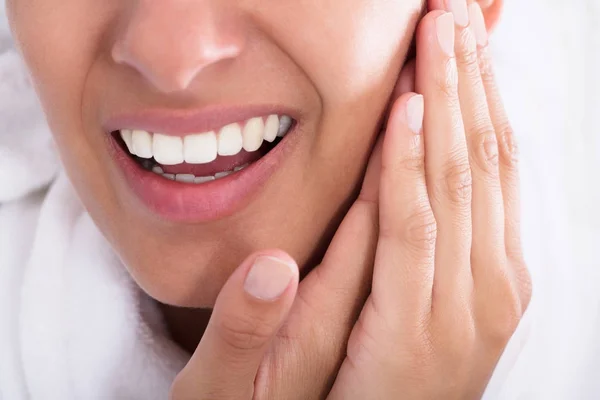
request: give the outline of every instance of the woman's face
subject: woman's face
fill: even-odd
[[[15,37],[29,67],[67,171],[87,209],[142,288],[159,301],[180,306],[210,306],[230,273],[249,253],[266,248],[280,248],[291,254],[301,266],[307,263],[330,236],[360,182],[382,116],[423,6],[423,0],[106,0],[7,0],[8,14]],[[294,120],[285,137],[259,146],[261,140],[286,127],[284,115]],[[249,167],[225,177],[199,184],[221,171],[228,171],[249,162]],[[189,181],[195,177],[196,183],[179,182],[149,170],[153,168]]]

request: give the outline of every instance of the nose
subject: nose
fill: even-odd
[[[112,57],[115,62],[133,68],[146,80],[160,91],[168,93],[186,90],[202,70],[221,62],[238,57],[243,50],[245,39],[242,23],[231,9],[223,7],[223,2],[210,0],[137,0],[117,36],[112,49]]]

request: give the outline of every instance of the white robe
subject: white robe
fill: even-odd
[[[189,357],[167,337],[158,309],[133,282],[80,203],[58,161],[48,131],[20,61],[9,38],[0,1],[0,400],[43,399],[167,399],[170,383]],[[600,49],[599,10],[595,0],[532,0],[525,2],[507,1],[507,13],[494,41],[498,74],[509,111],[520,140],[522,157],[523,229],[526,254],[535,284],[531,308],[509,345],[487,390],[487,399],[600,399],[600,380],[596,373],[599,365],[600,341],[598,334],[600,267],[589,243],[600,243],[600,214],[592,208],[597,200],[581,170],[595,166],[592,155],[600,156],[600,140],[591,107],[600,107],[598,68],[600,57],[591,55],[583,62],[585,49]]]

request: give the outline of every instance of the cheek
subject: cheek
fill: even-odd
[[[80,111],[85,79],[97,53],[97,48],[101,45],[100,36],[110,12],[110,1],[66,0],[11,0],[8,6],[9,17],[15,38],[27,65],[52,129],[54,133],[68,132],[74,123],[81,123],[80,119],[71,114]]]
[[[286,44],[295,59],[316,85],[326,104],[329,99],[341,99],[360,98],[370,93],[373,89],[389,82],[391,70],[396,73],[409,45],[423,6],[423,0],[408,0],[402,1],[392,0],[347,0],[342,3],[337,0],[318,0],[299,2],[303,5],[294,11],[295,18],[286,22],[286,30],[282,30],[281,37],[288,35]]]

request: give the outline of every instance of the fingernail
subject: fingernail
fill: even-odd
[[[248,294],[258,299],[269,301],[275,300],[282,295],[289,285],[294,275],[294,269],[295,267],[277,258],[266,256],[260,256],[255,261],[245,280],[244,289]]]
[[[436,18],[436,28],[438,41],[441,48],[444,53],[449,56],[453,56],[454,52],[455,35],[454,18],[452,13],[446,13]]]
[[[472,3],[469,8],[469,12],[471,23],[471,29],[473,30],[478,46],[483,47],[487,45],[488,41],[488,34],[482,10],[478,3]]]
[[[469,14],[466,0],[446,0],[447,8],[454,16],[455,22],[458,26],[465,27],[469,24]]]
[[[408,100],[406,108],[408,126],[411,131],[416,134],[420,134],[422,130],[423,125],[424,109],[424,99],[422,95],[415,95]]]

